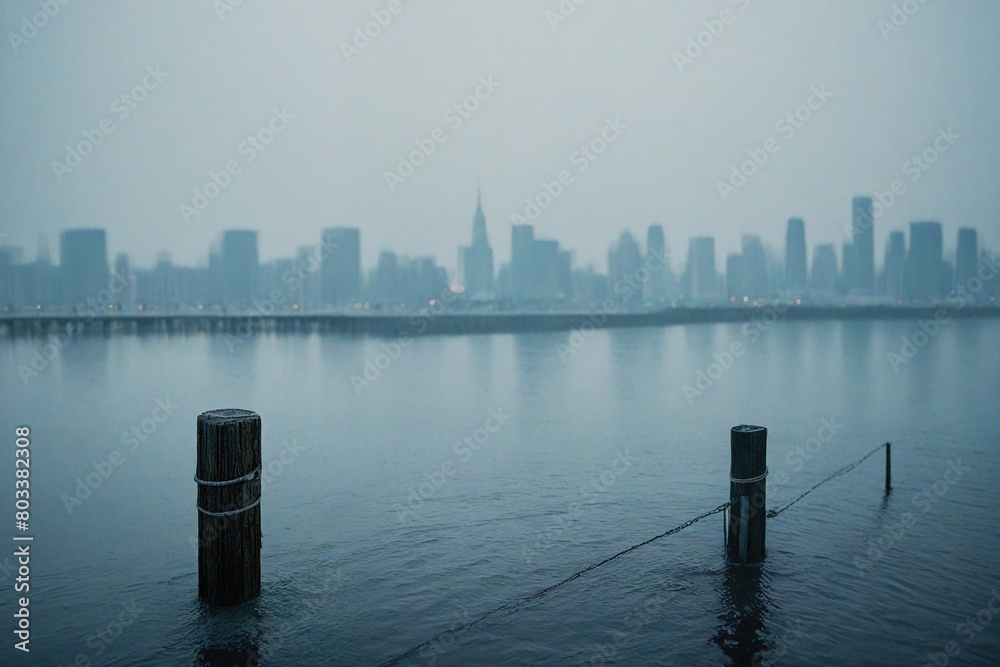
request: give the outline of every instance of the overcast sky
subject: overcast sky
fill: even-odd
[[[855,2],[588,0],[564,21],[555,22],[560,0],[401,0],[401,12],[389,14],[390,0],[303,2],[248,0],[224,13],[225,1],[69,2],[48,19],[36,1],[4,0],[0,6],[4,43],[0,47],[0,243],[23,246],[32,259],[38,231],[48,232],[57,258],[59,230],[92,225],[108,229],[109,253],[128,252],[138,266],[149,266],[159,251],[169,251],[177,264],[204,263],[210,242],[225,228],[258,228],[262,261],[291,255],[329,226],[360,226],[364,264],[369,268],[383,248],[414,256],[432,254],[453,271],[459,245],[469,243],[477,182],[481,183],[488,231],[499,262],[509,259],[512,217],[565,169],[572,180],[536,220],[536,236],[554,238],[576,252],[577,262],[605,270],[607,246],[626,228],[643,239],[649,223],[662,223],[679,269],[693,235],[715,235],[719,269],[745,233],[758,233],[780,256],[788,217],[805,218],[808,245],[843,242],[854,195],[887,191],[897,178],[905,189],[876,223],[876,262],[881,264],[887,232],[917,220],[941,220],[947,249],[953,251],[959,226],[976,226],[983,245],[1000,250],[1000,4],[993,0],[926,3],[879,0]],[[390,189],[385,175],[438,128],[445,139],[413,174]],[[772,152],[747,182],[723,198],[717,184],[770,139]],[[231,161],[240,169],[221,192],[187,222],[181,210]],[[363,49],[344,54],[374,12],[392,18]],[[926,171],[907,161],[929,149],[949,127],[953,136]],[[800,127],[775,124],[809,100],[813,88],[824,91]],[[85,131],[101,142],[71,167],[65,147],[87,141]],[[576,151],[602,134],[616,139],[591,161]],[[448,111],[478,88],[482,99],[466,119]],[[280,130],[259,153],[244,141],[270,126]],[[894,2],[919,8],[890,32]],[[677,58],[701,34],[704,48],[686,63]],[[605,131],[607,118],[626,127]]]

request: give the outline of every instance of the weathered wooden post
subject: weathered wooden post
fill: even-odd
[[[885,446],[886,447],[885,470],[885,493],[888,494],[892,491],[891,480],[891,442],[887,442]]]
[[[198,550],[199,596],[208,603],[221,606],[236,605],[255,597],[260,593],[261,577],[260,555],[261,543],[261,419],[255,412],[236,409],[220,409],[202,413],[197,420],[197,505],[199,513],[198,529],[199,539]]]
[[[731,447],[730,500],[727,545],[727,557],[730,562],[742,564],[760,563],[764,558],[765,550],[766,507],[766,445],[767,429],[761,426],[742,425],[731,428]]]

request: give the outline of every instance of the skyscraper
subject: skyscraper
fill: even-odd
[[[510,286],[511,292],[510,297],[515,301],[524,301],[531,297],[533,293],[532,279],[534,238],[532,225],[514,225],[512,229],[512,239],[510,273]]]
[[[227,305],[248,306],[256,297],[259,266],[259,259],[257,243],[257,232],[248,230],[228,230],[223,232],[221,244],[221,265],[224,295],[224,301]],[[169,258],[161,258],[156,269],[160,276],[159,287],[159,295],[168,302],[177,296],[177,288],[173,283],[175,279]]]
[[[767,264],[764,250],[760,237],[756,235],[743,235],[742,240],[742,267],[744,296],[748,296],[751,300],[763,298],[768,294]]]
[[[804,222],[801,218],[790,218],[787,224],[785,258],[785,285],[787,290],[795,294],[800,294],[805,291],[807,284],[807,269],[806,244]]]
[[[485,300],[494,298],[494,262],[493,251],[489,244],[486,227],[485,217],[482,208],[480,192],[477,188],[477,204],[473,222],[472,245],[462,249],[460,253],[460,263],[466,295],[472,299]]]
[[[944,268],[943,263],[942,230],[939,222],[912,222],[910,226],[910,249],[906,267],[907,281],[907,295],[909,299],[919,302],[927,302],[939,299],[943,296],[943,280]]]
[[[813,292],[831,297],[837,289],[838,268],[834,244],[824,244],[814,247],[810,285]]]
[[[403,300],[403,291],[400,282],[400,271],[398,257],[394,252],[382,251],[379,255],[377,266],[373,275],[370,287],[371,297],[376,303],[387,304],[396,304]]]
[[[356,228],[337,227],[323,230],[323,246],[330,252],[321,267],[321,289],[323,301],[329,305],[350,305],[361,297],[360,231]]]
[[[613,293],[616,286],[634,283],[639,279],[639,270],[642,266],[642,255],[638,244],[628,230],[622,232],[618,241],[610,247],[608,254],[609,280]]]
[[[560,281],[561,270],[560,249],[557,241],[551,240],[536,239],[533,244],[532,255],[532,297],[549,302],[561,298]]]
[[[693,300],[705,300],[717,297],[717,280],[715,264],[714,237],[695,237],[690,240],[687,264],[685,271],[685,290],[688,297]]]
[[[109,271],[105,231],[101,229],[75,229],[63,231],[60,236],[60,267],[61,301],[68,305],[75,306],[85,304],[88,298],[98,299],[100,292],[109,286]]]
[[[906,255],[905,242],[905,234],[900,231],[894,231],[890,233],[885,253],[884,274],[884,295],[896,301],[902,299],[904,295]]]
[[[647,256],[653,260],[647,262],[647,267],[650,271],[650,277],[644,286],[644,298],[648,301],[662,301],[667,297],[670,289],[670,269],[669,260],[666,255],[666,246],[663,228],[659,224],[649,225],[647,232]]]
[[[958,243],[956,256],[955,281],[957,286],[968,286],[970,279],[976,276],[978,259],[979,255],[977,233],[974,228],[960,228],[958,234]]]
[[[852,243],[854,250],[853,284],[850,286],[863,293],[872,294],[874,290],[874,229],[873,202],[870,197],[854,197],[852,201]]]

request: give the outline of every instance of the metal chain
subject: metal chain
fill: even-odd
[[[868,458],[886,446],[882,444],[858,460],[840,469],[815,485],[787,504],[777,509],[768,510],[766,514],[767,518],[773,518],[793,505],[817,488],[827,482],[852,470]]]
[[[485,613],[474,619],[439,633],[409,650],[382,663],[382,667],[398,664],[445,636],[457,634],[469,627],[476,625],[501,612],[513,613],[525,605],[595,569],[650,543],[678,532],[708,517],[726,510],[732,505],[733,501],[728,501],[677,526],[645,541],[632,546],[585,568],[556,583],[514,602],[503,604]],[[885,447],[884,443],[858,460],[838,470],[806,491],[789,503],[775,510],[767,510],[766,517],[772,518],[783,512],[820,486],[833,479],[849,472],[880,450]],[[738,480],[743,483],[748,480]]]
[[[454,635],[469,627],[476,625],[500,612],[515,612],[528,603],[543,596],[547,593],[576,579],[584,574],[650,543],[678,532],[708,517],[723,511],[732,505],[731,501],[723,504],[714,509],[697,516],[673,528],[591,565],[560,581],[512,603],[506,603],[491,610],[470,621],[444,631],[401,654],[381,663],[382,667],[399,664],[403,660],[410,657],[439,639],[447,635]]]

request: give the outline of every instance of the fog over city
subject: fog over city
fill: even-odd
[[[453,279],[458,273],[458,246],[469,244],[478,184],[497,266],[510,261],[512,224],[519,219],[574,253],[574,264],[607,272],[607,250],[625,228],[642,240],[649,224],[662,224],[675,271],[682,271],[690,237],[715,236],[718,271],[746,234],[757,234],[778,260],[783,256],[787,218],[804,218],[808,249],[831,242],[840,254],[853,196],[875,197],[874,258],[880,268],[889,232],[926,219],[942,223],[945,257],[953,260],[959,227],[977,227],[980,248],[1000,248],[1000,215],[995,178],[1000,162],[997,3],[899,3],[780,3],[746,0],[706,2],[437,2],[291,3],[220,0],[216,2],[72,3],[3,2],[0,10],[6,40],[0,61],[2,87],[0,245],[23,248],[22,262],[33,260],[39,231],[47,233],[56,258],[61,230],[84,227],[106,228],[109,258],[127,252],[133,267],[151,267],[163,251],[178,265],[206,266],[210,244],[226,229],[258,229],[260,261],[294,256],[298,247],[316,243],[324,227],[358,227],[363,270],[374,268],[381,250],[436,258]]]

